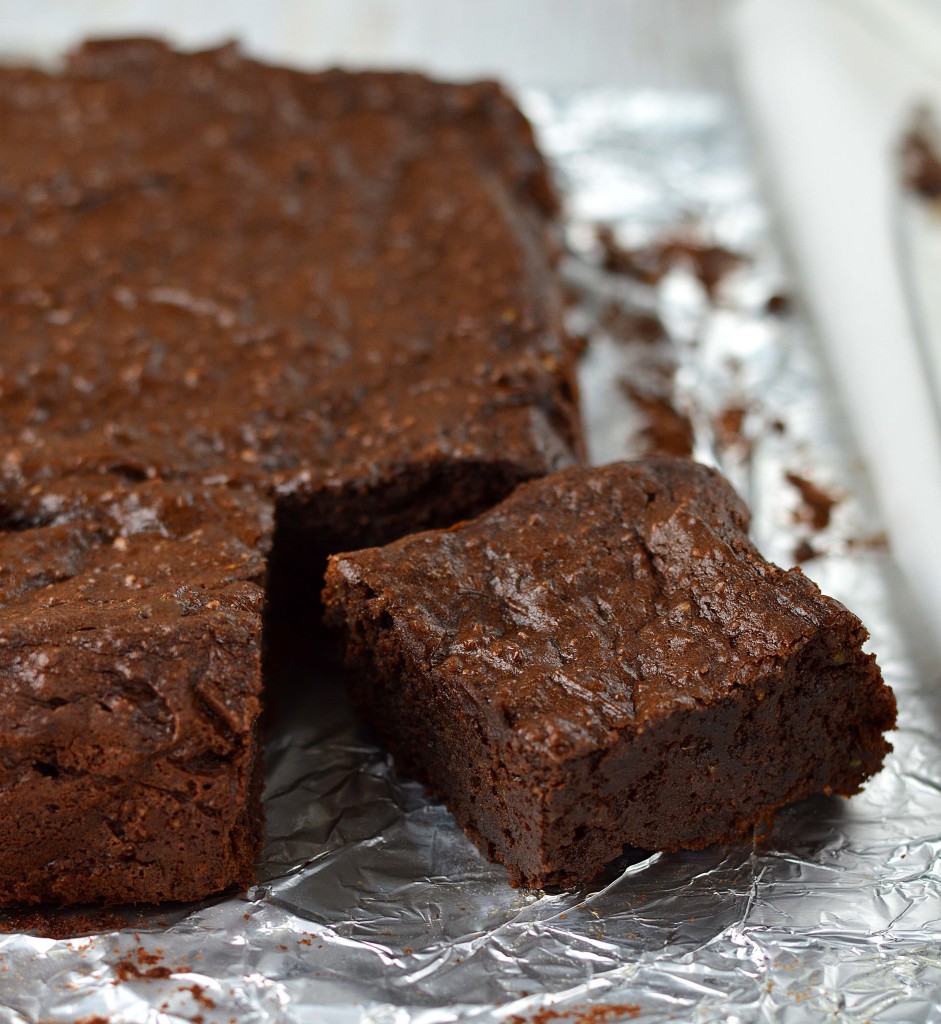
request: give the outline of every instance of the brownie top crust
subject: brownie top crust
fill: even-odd
[[[416,461],[511,462],[523,476],[543,473],[576,459],[580,443],[574,403],[571,347],[562,330],[560,292],[552,266],[554,193],[526,120],[496,84],[445,85],[411,74],[300,72],[260,65],[231,48],[181,55],[153,40],[86,43],[57,75],[30,68],[0,68],[0,259],[5,269],[0,287],[0,506],[0,516],[38,516],[31,489],[74,480],[79,493],[95,475],[242,484],[249,488],[293,495],[352,481],[368,487]]]
[[[385,621],[393,645],[437,679],[456,682],[469,704],[482,708],[489,731],[540,757],[563,761],[604,745],[616,732],[635,731],[674,712],[718,703],[733,691],[782,672],[806,644],[833,635],[832,663],[873,660],[858,649],[867,635],[859,620],[796,569],[785,571],[765,561],[747,537],[748,513],[730,486],[718,473],[685,459],[655,458],[589,469],[574,467],[522,486],[490,512],[450,530],[428,532],[330,560],[325,595],[329,615],[340,615],[341,593],[353,591],[370,606],[369,619]]]
[[[232,742],[250,727],[260,705],[257,664],[264,596],[265,559],[273,533],[270,503],[223,488],[191,488],[157,482],[99,493],[83,514],[26,530],[0,532],[0,671],[7,724],[1,743],[7,761],[38,736],[54,736],[56,748],[80,747],[96,735],[99,763],[124,764],[147,752],[146,736],[156,749],[171,748],[184,757],[200,719],[209,716]],[[243,653],[237,671],[221,657],[226,649]],[[137,745],[127,740],[133,730]]]
[[[109,620],[100,616],[126,607],[142,618],[196,614],[211,602],[213,611],[225,606],[238,609],[246,582],[252,595],[262,590],[273,519],[270,503],[243,492],[223,488],[191,487],[159,481],[127,487],[101,488],[87,496],[84,508],[25,529],[0,531],[0,619],[4,624],[4,636],[17,620],[34,625],[37,617],[52,616],[60,608],[77,617],[76,625],[102,628]]]
[[[268,653],[308,626],[325,550],[380,542],[421,526],[447,523],[493,504],[520,481],[577,461],[582,452],[574,375],[575,349],[563,328],[553,189],[525,118],[496,84],[451,85],[408,74],[298,72],[248,61],[234,48],[180,55],[155,40],[86,43],[56,72],[0,67],[0,561],[0,685],[6,717],[0,740],[0,903],[192,899],[250,880],[261,834],[259,734],[263,641]]]

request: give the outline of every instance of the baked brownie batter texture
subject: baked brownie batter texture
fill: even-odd
[[[0,725],[0,903],[186,900],[250,879],[259,841],[257,729],[266,559],[274,539],[274,561],[387,541],[414,527],[443,526],[488,507],[521,481],[569,465],[581,457],[571,345],[563,331],[554,239],[556,200],[527,122],[495,84],[449,85],[406,74],[300,73],[248,61],[233,48],[183,56],[150,39],[85,44],[57,74],[30,68],[0,68],[0,686],[7,709]]]
[[[862,649],[868,633],[856,617],[795,569],[785,571],[765,561],[747,538],[748,512],[723,477],[688,460],[661,458],[588,469],[575,467],[527,484],[475,521],[330,559],[325,596],[328,620],[341,636],[358,705],[402,767],[437,792],[488,855],[505,863],[515,881],[533,886],[589,879],[628,846],[652,849],[696,848],[741,837],[787,802],[815,793],[853,794],[880,767],[889,747],[882,734],[895,724],[895,702],[872,655]]]

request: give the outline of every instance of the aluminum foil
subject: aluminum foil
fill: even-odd
[[[941,1021],[941,698],[938,663],[885,548],[865,476],[787,274],[735,102],[715,95],[591,91],[558,96],[530,93],[525,101],[564,183],[568,203],[569,277],[578,299],[571,326],[589,338],[581,381],[592,456],[597,462],[629,456],[637,447],[638,415],[619,381],[649,372],[667,351],[672,398],[694,424],[697,456],[721,466],[752,503],[756,539],[770,558],[792,565],[798,551],[809,573],[862,616],[900,705],[900,728],[886,769],[851,801],[819,797],[785,809],[771,832],[749,844],[688,854],[629,854],[595,885],[553,894],[510,889],[503,870],[487,862],[419,786],[395,775],[386,756],[361,733],[338,680],[325,673],[305,681],[305,693],[269,745],[266,795],[268,834],[258,887],[246,894],[195,906],[131,913],[108,932],[57,940],[19,933],[0,936],[0,1019],[7,1021],[235,1022],[573,1022]],[[687,259],[676,259],[655,285],[603,271],[595,225],[609,224],[621,246],[636,249],[669,235],[723,247],[740,255],[709,295]],[[650,345],[619,328],[640,310],[664,323],[670,344]],[[825,525],[803,491],[809,483],[833,503]]]

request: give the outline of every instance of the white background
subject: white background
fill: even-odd
[[[310,66],[330,64],[412,67],[458,77],[493,74],[516,83],[540,86],[602,84],[676,86],[714,83],[728,73],[728,62],[720,58],[718,28],[723,0],[272,0],[32,0],[0,0],[0,50],[51,56],[89,34],[161,33],[186,46],[208,45],[235,38],[244,41],[255,55]]]

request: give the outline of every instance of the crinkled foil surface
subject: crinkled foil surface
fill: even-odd
[[[197,906],[131,913],[118,929],[63,941],[16,933],[0,936],[0,1019],[6,1021],[389,1022],[656,1022],[941,1021],[941,687],[929,632],[920,628],[879,534],[865,477],[840,416],[836,395],[793,295],[738,112],[727,96],[595,91],[564,95],[528,94],[525,101],[564,184],[568,204],[569,278],[579,298],[572,327],[590,340],[583,364],[583,400],[593,460],[608,461],[636,451],[637,422],[621,381],[643,373],[654,349],[623,328],[640,309],[664,322],[675,358],[674,399],[695,425],[697,457],[721,465],[754,507],[756,539],[770,558],[789,566],[802,540],[815,552],[805,570],[862,617],[900,704],[900,724],[886,768],[853,800],[818,797],[780,812],[773,832],[745,845],[690,854],[628,854],[602,881],[581,889],[551,894],[510,889],[503,869],[486,862],[419,786],[395,775],[387,758],[360,732],[337,679],[303,679],[303,693],[269,745],[266,799],[269,826],[259,885],[250,893]],[[686,260],[677,260],[654,286],[602,270],[594,224],[612,225],[620,244],[633,248],[678,232],[741,255],[710,297]],[[836,498],[829,524],[817,527],[789,472]]]

